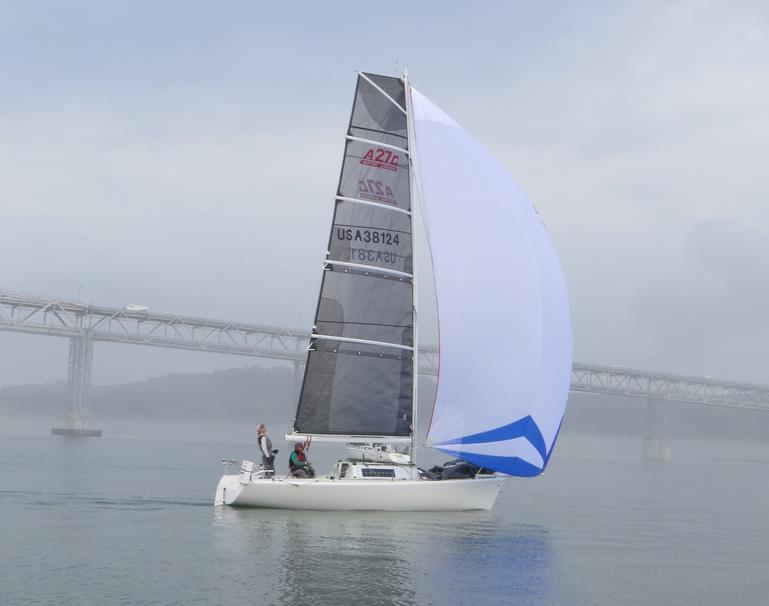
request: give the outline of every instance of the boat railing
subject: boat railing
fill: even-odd
[[[242,460],[228,459],[222,459],[221,462],[226,468],[226,475],[230,475],[230,467],[236,464],[239,469],[242,464]]]
[[[249,473],[249,479],[259,478],[262,477],[266,478],[275,476],[275,470],[270,469],[266,469],[261,465],[258,466],[254,463],[246,460],[228,459],[221,459],[221,463],[226,467],[225,475],[231,475],[230,470],[231,466],[236,466],[236,469],[241,473]],[[247,463],[248,469],[246,466]]]

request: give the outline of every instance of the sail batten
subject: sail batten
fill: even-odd
[[[340,261],[327,261],[327,265],[332,265],[357,269],[364,271],[371,271],[386,275],[393,275],[405,278],[412,278],[413,274],[369,265]]]
[[[374,345],[383,347],[401,349],[409,351],[413,351],[413,348],[402,344],[368,340],[362,339],[349,338],[327,335],[323,335],[314,333],[311,337],[313,339],[320,339],[350,343],[356,343],[370,345]]]
[[[398,212],[405,214],[409,216],[412,215],[410,211],[383,203],[364,200],[357,198],[353,198],[341,196],[336,196],[336,200],[349,202],[359,204],[367,205],[393,211]]]
[[[353,141],[370,144],[373,144],[383,148],[389,149],[400,152],[404,154],[408,155],[408,150],[402,147],[394,145],[371,139],[349,135],[345,137],[349,141]]]
[[[385,435],[377,435],[365,434],[361,435],[351,434],[313,434],[296,432],[284,435],[284,439],[289,442],[302,442],[310,438],[314,442],[345,442],[349,443],[358,441],[363,442],[384,442],[392,444],[406,444],[410,442],[410,437]]]

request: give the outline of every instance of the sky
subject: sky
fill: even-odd
[[[480,140],[511,172],[540,211],[561,257],[571,297],[576,360],[769,384],[769,13],[762,2],[460,2],[380,3],[132,2],[128,3],[0,1],[0,288],[112,306],[139,303],[158,311],[303,328],[311,326],[357,69],[396,76],[406,66],[415,85]],[[202,371],[252,363],[247,359],[98,343],[95,354],[94,383],[113,383],[173,372]],[[50,381],[66,377],[66,340],[0,332],[0,385]]]

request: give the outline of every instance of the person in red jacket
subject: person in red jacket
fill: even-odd
[[[289,458],[290,475],[297,478],[315,478],[315,470],[306,458],[305,449],[309,447],[309,440],[304,443],[297,443]]]

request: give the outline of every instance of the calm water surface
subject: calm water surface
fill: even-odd
[[[86,440],[0,434],[0,604],[271,604],[332,605],[638,604],[769,604],[769,464],[761,461],[653,464],[630,460],[555,458],[542,479],[510,481],[492,513],[422,514],[290,512],[213,508],[211,503],[223,456],[254,455],[250,446],[105,438]]]

